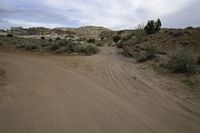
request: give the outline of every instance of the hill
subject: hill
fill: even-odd
[[[50,29],[42,27],[35,27],[26,29],[24,28],[13,30],[7,31],[10,33],[16,36],[24,36],[35,35],[39,35],[48,36],[46,35],[53,36],[64,36],[73,35],[77,36],[81,38],[90,39],[96,39],[100,37],[101,32],[106,31],[110,31],[112,30],[103,27],[95,26],[85,26],[87,27],[73,28],[58,28]]]

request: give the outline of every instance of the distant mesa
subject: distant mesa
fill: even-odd
[[[21,27],[11,27],[11,31],[19,30],[23,30],[25,28]]]

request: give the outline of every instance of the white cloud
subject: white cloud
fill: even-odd
[[[21,26],[22,23],[23,25],[23,27],[26,28],[34,26],[35,27],[45,27],[49,28],[60,27],[64,27],[64,25],[51,23],[46,24],[48,23],[33,22],[21,20],[7,19],[2,19],[3,21],[8,22],[12,25],[15,26]]]
[[[74,10],[77,12],[77,16],[73,16],[73,19],[79,20],[82,23],[86,25],[100,25],[110,27],[118,27],[122,26],[122,28],[127,27],[133,27],[140,23],[152,18],[152,19],[165,16],[178,11],[186,7],[191,1],[192,0],[150,0],[152,1],[144,0],[72,0],[74,1],[68,0],[43,0],[47,6],[48,5],[50,7],[61,10],[70,9]]]
[[[1,3],[0,7],[6,7],[6,5],[13,5],[9,7],[19,7],[19,9],[26,7],[25,10],[21,10],[13,19],[14,13],[10,14],[2,15],[0,11],[0,17],[11,16],[11,18],[6,18],[15,20],[15,24],[18,21],[23,22],[27,25],[34,25],[32,26],[41,25],[46,25],[46,27],[60,26],[58,25],[71,26],[97,25],[115,29],[124,28],[133,28],[137,25],[145,22],[150,19],[164,18],[165,16],[169,16],[177,13],[183,10],[198,0],[150,0],[152,1],[144,0],[28,0],[30,1],[22,0],[16,0],[14,3],[12,0],[8,0],[3,2],[3,6]],[[21,12],[24,12],[24,17],[19,18]],[[48,22],[45,22],[44,18],[48,18]],[[36,15],[41,9],[41,14]],[[41,7],[45,12],[46,13],[42,13]],[[27,8],[32,8],[28,12]],[[34,15],[34,10],[38,12]],[[34,18],[30,18],[31,15]],[[11,4],[16,4],[16,6]]]

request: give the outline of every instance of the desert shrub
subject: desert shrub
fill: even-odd
[[[157,52],[157,48],[155,46],[151,45],[146,45],[143,50],[144,51],[141,51],[137,53],[136,53],[133,55],[135,59],[139,62],[143,62],[149,60],[150,60],[156,57]]]
[[[88,55],[94,54],[98,52],[100,50],[97,48],[98,47],[93,44],[83,44],[85,45],[81,45],[79,48],[79,51],[84,53]]]
[[[119,40],[116,44],[117,48],[122,48],[123,40]]]
[[[46,38],[42,36],[40,39],[43,40],[47,39]]]
[[[126,41],[131,41],[132,44],[137,44],[143,42],[145,40],[146,34],[144,29],[138,29],[130,33],[125,36],[124,36],[119,40]]]
[[[98,41],[97,43],[96,41],[96,46],[101,47],[105,46],[104,45],[104,43],[100,41]]]
[[[77,52],[78,50],[77,49],[79,48],[77,48],[79,44],[80,43],[70,40],[64,40],[66,39],[63,40],[55,41],[51,44],[50,49],[54,51],[57,50],[58,51],[62,51],[64,48],[65,50],[64,51],[73,52]]]
[[[13,37],[15,36],[11,34],[7,34],[7,37]]]
[[[175,50],[168,54],[169,60],[170,58],[168,65],[171,69],[173,69],[174,72],[183,72],[187,70],[187,69],[191,69],[193,64],[195,64],[194,58],[192,54],[192,50],[188,48],[186,48],[182,46],[177,46]]]
[[[16,48],[25,48],[25,44],[18,44],[17,43]]]
[[[157,53],[157,48],[154,46],[149,44],[145,46],[144,49],[146,52],[146,56],[148,60],[154,58],[155,58],[155,57]]]
[[[68,47],[62,46],[54,52],[58,53],[56,54],[59,54],[67,51],[68,49],[66,48]]]
[[[190,87],[194,88],[195,87],[199,87],[200,85],[200,80],[195,78],[188,78],[190,77],[187,78],[183,80],[182,81],[182,82]]]
[[[88,39],[87,42],[90,43],[95,43],[96,40],[94,39]]]
[[[55,40],[58,41],[62,39],[60,37],[56,37]]]
[[[159,18],[156,22],[153,20],[149,20],[148,22],[144,28],[145,31],[147,35],[153,34],[160,31],[161,25],[162,25],[160,20]]]
[[[61,41],[62,46],[65,46],[67,49],[67,51],[76,52],[78,51],[77,48],[79,44],[79,42],[74,41],[70,40],[66,40],[62,43]]]
[[[191,26],[189,26],[185,28],[186,30],[189,29],[195,29]]]
[[[146,35],[145,31],[141,29],[142,30],[136,30],[134,34],[135,38],[138,44],[139,43],[140,43],[144,41]]]
[[[53,38],[52,40],[50,37],[49,42],[53,42]]]
[[[58,53],[71,52],[84,53],[88,55],[94,54],[94,53],[98,52],[98,49],[96,45],[92,44],[88,44],[82,43],[78,41],[68,40],[64,39],[59,41],[54,41],[51,45],[49,49],[53,51],[55,51],[55,53],[56,53],[60,54]]]
[[[197,60],[196,64],[200,65],[200,55],[198,58],[197,56]]]
[[[136,60],[138,62],[144,62],[148,60],[147,57],[147,53],[144,51],[140,51],[142,52],[135,53],[133,56]]]
[[[104,37],[102,36],[100,38],[102,42],[104,39]]]
[[[27,50],[34,50],[39,48],[39,45],[37,44],[29,44],[25,46]]]
[[[132,33],[127,34],[129,35],[123,36],[121,40],[125,41],[128,40],[133,39],[131,38],[135,37],[135,32],[130,32]]]
[[[120,36],[117,35],[113,37],[113,41],[117,43],[120,39]]]
[[[60,48],[62,46],[57,42],[53,42],[50,46],[50,50],[54,51]]]
[[[171,35],[174,37],[179,37],[184,36],[184,33],[182,32],[176,32]]]

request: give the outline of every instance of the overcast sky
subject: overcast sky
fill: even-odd
[[[150,19],[154,19],[161,18],[164,27],[175,27],[196,26],[200,26],[200,0],[0,0],[0,29],[10,28],[12,26],[35,27],[47,27],[51,28],[58,27],[78,27],[82,26],[91,25],[102,26],[114,29],[120,29],[135,28],[138,24],[145,23]]]

